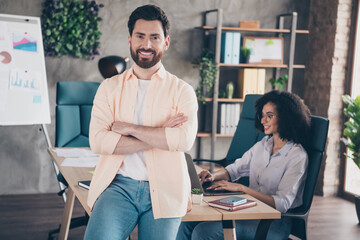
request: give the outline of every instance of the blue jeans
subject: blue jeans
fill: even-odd
[[[176,240],[182,240],[219,240],[224,239],[223,231],[222,222],[218,221],[214,221],[212,222],[182,222],[179,229],[178,234]],[[290,233],[291,227],[291,219],[287,218],[277,220],[273,220],[268,232],[267,236],[267,240],[271,239],[274,240],[287,239]],[[242,220],[240,221],[236,221],[236,233],[237,239],[254,239],[257,227],[260,220]]]
[[[138,235],[139,239],[175,239],[179,226],[181,222],[181,218],[170,218],[154,219],[153,214],[150,196],[149,183],[146,181],[138,181],[118,174],[106,190],[101,194],[96,203],[93,210],[87,226],[84,239],[87,240],[99,240],[126,239],[138,223]]]

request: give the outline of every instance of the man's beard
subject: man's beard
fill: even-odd
[[[135,51],[131,46],[130,48],[131,56],[136,64],[140,67],[146,69],[150,68],[157,64],[162,58],[163,56],[163,52],[161,52],[161,51],[157,54],[155,50],[149,49],[147,50],[143,49],[139,49]],[[151,52],[153,55],[152,60],[151,58],[145,59],[140,57],[139,55],[140,50],[142,52]]]

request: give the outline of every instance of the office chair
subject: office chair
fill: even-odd
[[[299,238],[306,240],[307,238],[307,223],[309,212],[312,202],[315,188],[320,168],[327,139],[329,123],[329,120],[325,118],[317,116],[311,116],[311,136],[310,145],[308,151],[307,150],[309,159],[307,177],[305,184],[303,196],[303,204],[297,208],[289,210],[288,212],[281,215],[284,217],[291,217],[293,223],[291,231],[291,234]]]
[[[239,158],[257,142],[262,139],[265,135],[262,133],[257,131],[255,127],[254,120],[256,111],[255,110],[255,103],[258,98],[263,95],[251,94],[247,94],[245,98],[241,115],[235,133],[228,151],[226,157],[220,160],[200,159],[193,159],[193,161],[198,162],[202,161],[207,162],[215,163],[225,167],[230,164],[232,164],[235,160]]]
[[[55,141],[55,147],[89,147],[89,127],[93,100],[100,83],[94,82],[70,81],[57,83],[56,108],[56,118]],[[89,217],[85,211],[85,216],[75,218],[71,219],[70,229],[85,225],[87,224]],[[52,235],[60,231],[60,224],[59,228],[49,232],[48,239],[55,239]],[[65,186],[69,186],[63,177],[60,172],[57,177],[59,181],[63,183]],[[57,194],[61,197],[64,192],[64,189]]]

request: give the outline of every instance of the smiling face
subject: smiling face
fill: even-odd
[[[268,135],[271,134],[278,134],[278,117],[276,107],[276,105],[270,102],[268,102],[263,106],[262,113],[261,123],[264,127],[264,133]]]
[[[168,49],[170,42],[169,36],[165,37],[162,25],[160,21],[156,20],[150,21],[140,19],[136,21],[131,37],[129,34],[128,40],[130,48],[131,55],[134,61],[139,67],[147,69],[152,67],[159,63],[164,53]]]

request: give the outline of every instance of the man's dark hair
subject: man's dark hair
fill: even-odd
[[[276,106],[277,115],[276,116],[278,120],[278,132],[281,139],[292,141],[295,143],[300,143],[306,149],[309,141],[310,131],[311,118],[310,111],[300,98],[295,94],[287,92],[277,91],[272,91],[265,94],[260,98],[256,102],[255,106],[256,110],[255,123],[255,127],[260,131],[264,132],[264,128],[261,122],[263,106],[270,102]]]
[[[146,5],[139,7],[133,11],[129,18],[128,25],[130,36],[132,36],[133,31],[136,21],[140,19],[147,20],[147,21],[158,20],[162,23],[163,30],[164,32],[164,36],[167,37],[169,32],[170,24],[166,15],[164,11],[160,8],[154,5]]]

